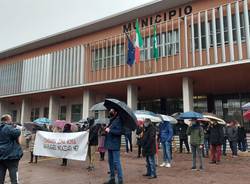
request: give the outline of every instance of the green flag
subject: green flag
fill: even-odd
[[[156,25],[154,25],[154,29],[153,42],[153,54],[156,61],[158,61],[159,56],[158,52],[157,41],[157,36]]]

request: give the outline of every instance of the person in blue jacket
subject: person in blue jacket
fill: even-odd
[[[159,128],[159,137],[158,137],[163,149],[163,163],[159,166],[161,167],[165,167],[170,168],[171,166],[171,162],[172,158],[171,153],[171,148],[173,133],[173,129],[171,125],[168,121],[164,121],[160,123]]]
[[[119,184],[123,184],[123,177],[122,168],[120,160],[120,147],[121,143],[122,127],[122,121],[119,115],[118,114],[117,110],[113,109],[110,109],[109,114],[111,119],[109,124],[105,130],[106,134],[105,143],[104,142],[105,147],[108,151],[108,160],[110,171],[110,180],[104,183],[105,184],[115,184],[115,170],[117,171],[118,175],[118,182]]]
[[[18,167],[19,161],[21,158],[23,154],[22,149],[19,143],[18,139],[21,133],[21,131],[13,126],[11,123],[12,123],[12,118],[10,115],[6,114],[1,117],[0,128],[0,183],[3,184],[5,180],[5,177],[7,169],[8,169],[11,182],[11,184],[18,184]]]

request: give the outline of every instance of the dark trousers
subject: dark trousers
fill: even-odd
[[[248,140],[244,139],[238,142],[238,148],[239,150],[244,152],[245,150],[246,152],[247,146],[247,141]]]
[[[30,152],[30,163],[34,162],[33,161],[34,156],[33,152]],[[38,157],[39,156],[35,156],[35,163],[37,163]]]
[[[20,183],[18,181],[18,166],[19,160],[0,160],[0,184],[4,184],[6,172],[8,168],[11,184],[16,184]]]
[[[237,142],[235,141],[229,141],[230,145],[230,146],[232,153],[233,156],[237,156]]]
[[[183,141],[184,143],[186,148],[189,153],[190,151],[189,144],[188,143],[188,139],[180,139],[180,153],[182,153],[183,149]]]
[[[223,146],[222,151],[223,149],[223,155],[226,155],[226,151],[227,143],[227,139],[228,138],[224,137],[224,140],[222,148]]]
[[[60,165],[64,166],[67,166],[67,159],[63,158],[62,160],[62,164]]]
[[[142,146],[140,145],[138,145],[138,157],[140,157],[142,153]]]
[[[100,160],[103,161],[105,157],[105,152],[100,152]]]
[[[127,134],[129,135],[125,135],[126,147],[126,152],[128,153],[130,150],[132,153],[132,134]]]

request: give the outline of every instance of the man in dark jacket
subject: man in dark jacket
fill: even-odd
[[[151,123],[150,119],[145,119],[145,124],[144,122],[145,130],[142,139],[143,156],[147,157],[146,158],[146,161],[147,173],[142,176],[148,176],[150,180],[157,177],[156,172],[155,156],[156,152],[156,130],[154,126]]]
[[[210,143],[211,155],[211,162],[209,163],[216,163],[216,164],[220,163],[221,153],[221,147],[224,141],[224,138],[223,127],[216,122],[218,121],[215,121],[209,126],[208,131]]]
[[[188,142],[188,137],[186,133],[187,131],[188,125],[185,124],[183,120],[181,120],[178,122],[177,129],[178,130],[176,130],[179,136],[179,139],[180,143],[179,141],[180,147],[180,153],[182,153],[183,149],[183,143],[184,143],[188,153],[190,153],[190,150]]]
[[[121,143],[122,127],[122,121],[118,114],[117,110],[113,109],[110,109],[109,114],[111,118],[108,126],[105,130],[107,134],[105,140],[105,147],[108,151],[108,159],[110,171],[110,179],[109,181],[104,183],[105,184],[115,184],[115,170],[117,171],[118,175],[118,183],[121,184],[123,183],[123,176],[122,169],[120,161],[120,147]]]
[[[11,182],[11,184],[18,184],[18,167],[19,161],[21,158],[23,154],[21,147],[19,143],[18,139],[21,133],[22,132],[11,125],[12,120],[11,116],[6,114],[1,117],[0,130],[0,183],[3,184],[5,180],[6,170],[8,169]]]
[[[238,149],[243,152],[245,152],[247,147],[247,143],[246,130],[242,125],[239,125],[238,130]]]
[[[89,166],[87,167],[88,171],[92,171],[94,168],[95,157],[95,153],[97,148],[96,148],[98,144],[98,133],[100,126],[101,125],[94,125],[94,118],[91,117],[87,119],[87,120],[89,124],[89,143],[88,152],[89,162]]]

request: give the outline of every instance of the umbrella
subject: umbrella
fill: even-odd
[[[178,121],[174,118],[173,117],[161,114],[157,114],[162,118],[163,121],[167,121],[171,123],[172,124],[177,124]]]
[[[243,110],[250,110],[250,102],[249,102],[244,105],[242,107]]]
[[[200,113],[195,112],[191,111],[187,112],[185,112],[180,115],[179,118],[182,119],[202,119],[203,117],[204,116]]]
[[[64,120],[57,120],[54,122],[54,126],[55,126],[59,128],[63,129],[65,124],[68,123]]]
[[[218,124],[222,124],[225,125],[226,123],[224,120],[215,116],[204,114],[203,117],[214,121],[217,121]]]
[[[102,103],[98,103],[94,105],[90,108],[90,111],[103,111],[107,110],[105,106],[104,107],[104,102],[100,102]]]
[[[33,121],[36,123],[39,124],[50,124],[53,122],[47,118],[39,118]]]
[[[105,125],[109,124],[110,120],[109,122],[109,118],[97,118],[99,119],[95,119],[95,124],[107,124]]]
[[[37,124],[32,122],[27,122],[22,125],[26,128],[25,129],[31,132],[34,130],[43,130],[43,128]]]
[[[120,101],[116,99],[105,99],[104,106],[108,109],[114,108],[115,109],[119,112],[119,116],[122,118],[124,125],[128,128],[132,130],[135,130],[137,127],[137,123],[136,125],[137,120],[136,117],[131,108],[128,107],[125,103]]]
[[[250,110],[249,110],[243,114],[243,116],[246,120],[250,120]]]
[[[156,114],[150,111],[142,110],[138,110],[134,111],[135,115],[138,120],[142,120],[149,119],[153,122],[162,122],[162,119]]]

